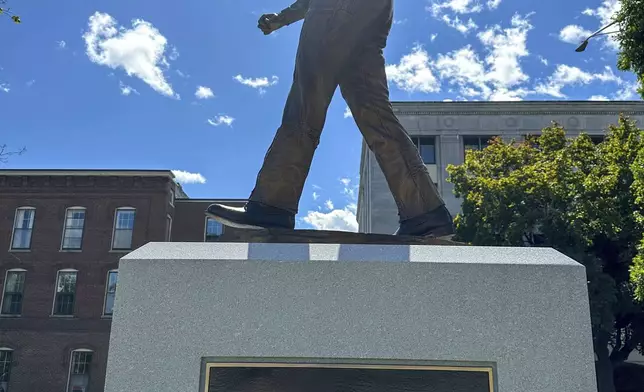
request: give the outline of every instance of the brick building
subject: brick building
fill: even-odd
[[[206,218],[203,211],[213,200],[188,199],[170,171],[30,170],[0,170],[0,344],[0,392],[66,391],[71,392],[99,392],[103,391],[113,304],[118,280],[118,261],[122,256],[148,242],[170,241],[199,242],[220,240],[223,233],[222,226]],[[226,200],[231,204],[240,204],[244,201]]]

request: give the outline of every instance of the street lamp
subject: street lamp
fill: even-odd
[[[618,31],[605,32],[603,31],[614,25],[620,22],[619,20],[616,20],[598,30],[585,39],[575,51],[577,52],[581,52],[585,51],[589,43],[589,40],[597,36],[604,35],[608,35],[618,33]]]

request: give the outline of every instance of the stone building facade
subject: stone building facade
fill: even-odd
[[[520,102],[397,102],[393,104],[395,112],[415,144],[419,147],[421,155],[449,210],[455,215],[460,211],[461,201],[453,195],[453,184],[446,181],[447,177],[446,167],[450,164],[462,164],[466,148],[483,148],[490,137],[499,136],[507,140],[519,140],[528,135],[539,134],[542,129],[556,122],[566,128],[568,135],[575,136],[585,132],[595,138],[601,138],[609,125],[616,123],[620,112],[644,125],[644,101],[602,102],[594,101],[524,101]],[[360,183],[357,216],[360,232],[392,234],[398,226],[398,217],[395,203],[373,153],[363,143],[360,170]]]
[[[119,258],[148,242],[173,241],[198,242],[220,240],[225,233],[220,225],[205,218],[204,209],[215,200],[188,199],[170,171],[30,170],[0,170],[0,391],[9,392],[56,391],[79,392],[103,392],[113,303],[117,288]],[[225,200],[228,204],[243,205],[243,201]]]

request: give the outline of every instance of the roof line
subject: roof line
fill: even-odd
[[[142,170],[132,169],[131,170],[125,169],[0,169],[0,176],[78,176],[125,176],[154,177],[162,176],[174,179],[175,177],[171,170],[150,170],[146,169]]]

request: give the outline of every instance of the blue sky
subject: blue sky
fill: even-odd
[[[0,19],[0,107],[4,115],[0,123],[0,143],[14,148],[27,147],[27,153],[10,161],[6,168],[108,168],[176,170],[191,198],[245,198],[249,194],[265,153],[278,125],[291,81],[300,22],[267,37],[256,28],[258,16],[266,12],[276,12],[291,4],[288,0],[231,0],[166,2],[110,0],[47,2],[32,0],[8,0],[13,10],[21,15],[23,23],[15,26],[7,18]],[[617,0],[435,0],[396,0],[395,23],[385,52],[392,100],[455,100],[636,99],[633,76],[615,70],[615,43],[607,39],[594,41],[583,55],[574,52],[577,43],[608,20],[618,4]],[[336,94],[300,205],[300,227],[355,229],[355,190],[358,180],[361,137],[351,118],[346,116],[346,103]]]

